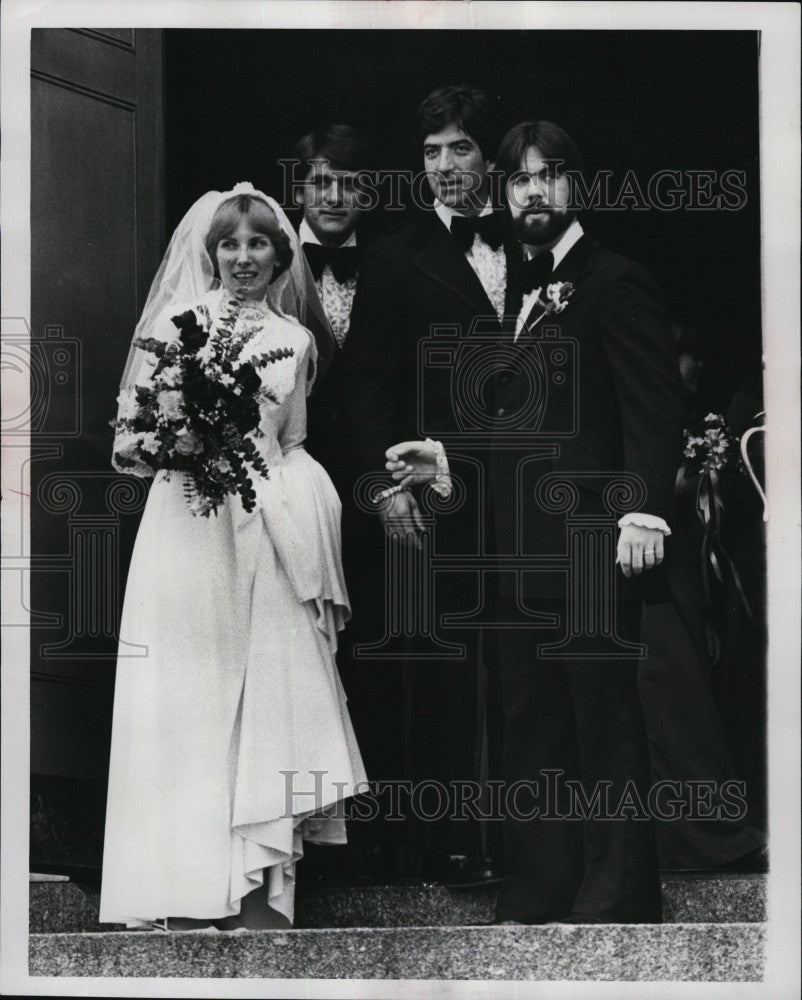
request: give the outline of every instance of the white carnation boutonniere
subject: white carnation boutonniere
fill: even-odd
[[[547,312],[560,313],[567,307],[570,299],[574,293],[574,285],[570,282],[556,282],[548,285],[546,289],[546,306]]]
[[[530,332],[547,317],[563,312],[568,305],[575,292],[575,286],[570,282],[554,282],[545,287],[545,302],[541,295],[540,290],[526,320],[524,326],[526,330]]]

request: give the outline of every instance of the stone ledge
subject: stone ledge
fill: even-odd
[[[396,927],[408,926],[459,926],[492,923],[496,896],[492,889],[450,890],[440,886],[411,885],[363,887],[307,886],[297,891],[296,928]],[[766,875],[718,875],[706,874],[697,876],[666,876],[663,881],[664,923],[727,923],[760,922],[766,920]],[[30,933],[71,933],[108,931],[122,928],[98,923],[99,896],[70,883],[30,883]]]
[[[30,935],[29,966],[30,976],[116,976],[290,979],[516,980],[689,981],[741,982],[762,980],[765,957],[765,924],[667,924],[659,925],[581,925],[313,930],[269,931],[244,934],[167,934],[160,932]]]

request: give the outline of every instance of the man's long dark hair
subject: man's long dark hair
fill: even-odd
[[[497,103],[484,91],[471,85],[461,84],[438,88],[427,96],[418,109],[418,132],[421,142],[429,135],[438,133],[453,125],[467,134],[477,143],[484,158],[492,159],[499,138]]]
[[[536,147],[544,160],[555,162],[558,173],[571,172],[575,174],[581,174],[583,167],[581,155],[575,141],[559,126],[547,120],[523,121],[512,127],[501,140],[495,163],[496,169],[501,172],[506,180],[520,169],[523,158],[529,148]]]

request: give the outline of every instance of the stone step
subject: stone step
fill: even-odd
[[[295,924],[298,929],[327,928],[386,928],[412,926],[447,927],[492,923],[496,892],[487,889],[457,890],[435,885],[400,885],[359,887],[307,885],[298,887]],[[678,924],[760,923],[766,919],[766,874],[714,874],[706,873],[697,875],[666,874],[663,878],[664,922]],[[30,887],[30,933],[96,933],[113,929],[113,925],[98,925],[99,896],[68,881],[38,881],[33,875]]]
[[[654,925],[549,925],[545,926],[347,928],[212,934],[147,932],[32,934],[29,943],[30,976],[202,977],[307,979],[448,980],[759,981],[764,975],[766,926],[758,923],[676,924]]]
[[[455,926],[490,923],[494,919],[496,892],[488,889],[458,890],[434,886],[391,886],[354,888],[317,888],[298,895],[295,925],[300,928],[347,927]],[[712,876],[706,875],[699,877],[664,877],[662,883],[664,923],[712,923],[761,922],[766,919],[766,875]]]

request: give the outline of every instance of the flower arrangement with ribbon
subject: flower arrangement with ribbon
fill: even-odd
[[[701,558],[704,589],[707,605],[711,605],[710,569],[718,582],[724,584],[724,571],[730,575],[748,617],[753,618],[753,613],[745,593],[736,567],[723,545],[721,531],[725,507],[721,489],[732,481],[745,475],[738,439],[731,431],[722,415],[710,412],[696,427],[685,430],[684,471],[688,478],[696,477],[696,512],[704,529]]]
[[[120,411],[112,426],[116,432],[114,463],[122,471],[145,467],[151,471],[182,472],[185,476],[185,496],[193,514],[207,517],[217,511],[226,496],[238,494],[246,512],[254,510],[256,497],[252,475],[269,478],[269,472],[254,443],[260,432],[260,403],[266,400],[278,405],[294,379],[294,369],[279,376],[264,377],[267,369],[293,357],[293,348],[268,349],[260,341],[268,316],[266,309],[232,300],[225,304],[214,323],[206,306],[198,306],[171,318],[179,334],[168,342],[154,338],[140,339],[136,345],[157,359],[147,384],[134,386],[120,402]]]

